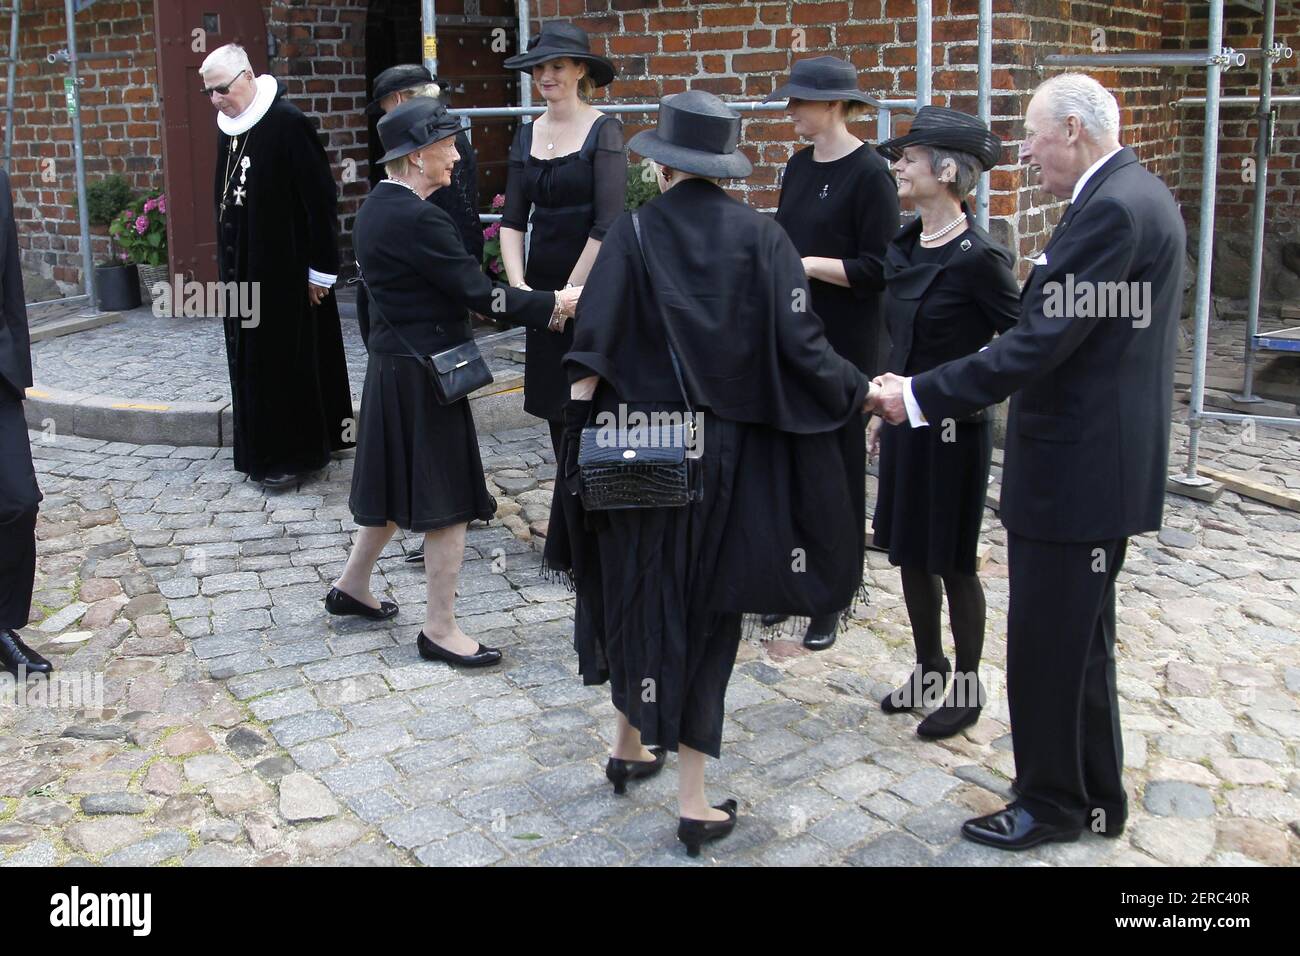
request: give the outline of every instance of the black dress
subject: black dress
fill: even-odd
[[[531,326],[548,323],[555,302],[552,293],[519,291],[489,280],[465,249],[455,224],[445,212],[398,183],[379,183],[358,212],[354,230],[357,263],[370,297],[369,358],[361,406],[356,457],[349,505],[359,526],[384,526],[389,520],[406,530],[422,532],[493,516],[496,504],[487,491],[468,398],[444,406],[438,403],[428,371],[418,358],[461,344],[472,336],[468,310],[491,312],[494,295],[505,292],[505,314]]]
[[[799,257],[780,227],[703,179],[681,182],[639,210],[646,247],[644,263],[629,216],[619,218],[610,229],[579,304],[574,348],[564,360],[571,380],[599,375],[594,412],[683,410],[669,355],[663,302],[692,402],[701,416],[701,500],[686,507],[602,512],[592,516],[599,545],[599,603],[578,587],[578,618],[593,626],[574,628],[580,671],[587,684],[610,681],[613,703],[639,731],[645,745],[686,746],[716,757],[720,753],[725,695],[746,612],[825,613],[844,607],[862,579],[861,555],[845,522],[826,519],[849,510],[850,488],[842,462],[836,462],[838,429],[859,416],[868,380],[829,348],[819,321],[793,304],[789,290],[807,288]],[[794,549],[806,551],[806,566],[792,567]]]
[[[874,544],[888,551],[891,564],[924,569],[927,573],[974,575],[991,461],[992,440],[990,416],[986,409],[964,419],[932,421],[926,427],[912,428],[909,423],[882,426],[878,490],[874,520]],[[1019,290],[1011,269],[1012,258],[970,219],[968,230],[942,246],[928,249],[919,246],[920,219],[902,231],[888,251],[886,305],[893,345],[886,370],[908,377],[980,350],[997,334],[1012,328],[1019,316]]]
[[[880,304],[884,281],[884,254],[900,223],[896,184],[883,158],[867,143],[847,155],[831,162],[815,162],[811,146],[792,155],[784,174],[776,219],[789,235],[801,257],[824,257],[842,260],[850,284],[848,288],[814,279],[809,281],[812,309],[824,322],[826,337],[832,347],[870,378],[881,372],[878,344],[882,337]],[[847,424],[839,435],[855,489],[852,513],[863,553],[866,547],[866,466],[865,415]],[[783,630],[801,630],[802,621],[789,621]]]
[[[624,210],[626,195],[626,159],[621,122],[610,115],[597,118],[578,152],[546,160],[531,156],[533,123],[521,125],[510,148],[506,200],[500,225],[526,232],[531,215],[532,229],[524,281],[535,290],[563,290],[589,239],[602,240],[612,221]],[[525,387],[524,407],[528,413],[555,423],[562,419],[564,403],[569,399],[569,386],[559,363],[572,344],[574,323],[568,322],[563,333],[550,332],[545,326],[526,330]]]

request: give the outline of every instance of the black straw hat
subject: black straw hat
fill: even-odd
[[[378,131],[385,153],[377,162],[385,164],[438,141],[457,135],[461,128],[460,121],[447,113],[446,109],[439,101],[425,97],[418,97],[403,103],[385,115],[378,123]]]
[[[387,68],[376,77],[373,86],[372,101],[367,105],[365,112],[370,115],[382,114],[383,110],[380,104],[383,99],[394,93],[419,87],[437,81],[423,64],[401,64]]]
[[[897,160],[906,146],[933,146],[967,153],[975,157],[986,172],[998,164],[1002,151],[1002,141],[978,118],[953,109],[926,105],[919,110],[908,132],[878,145],[877,151],[893,162]]]
[[[508,69],[528,72],[541,63],[565,57],[586,63],[588,67],[588,75],[597,87],[604,86],[612,81],[616,72],[613,64],[609,59],[592,53],[588,33],[566,21],[550,21],[543,24],[539,35],[534,35],[529,41],[526,51],[506,59],[503,65]]]
[[[639,132],[628,141],[628,148],[674,169],[711,178],[744,178],[752,173],[752,162],[738,149],[741,124],[740,114],[726,106],[717,96],[701,90],[690,90],[661,98],[657,129]]]
[[[804,100],[833,101],[851,100],[880,107],[879,101],[858,89],[857,70],[847,61],[831,56],[822,56],[796,61],[792,68],[789,81],[775,90],[765,98],[764,102],[791,98]]]

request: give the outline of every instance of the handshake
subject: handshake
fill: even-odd
[[[873,413],[891,424],[900,424],[908,419],[904,396],[904,378],[890,372],[874,378],[871,382],[863,409],[863,413]]]

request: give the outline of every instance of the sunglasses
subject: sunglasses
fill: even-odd
[[[231,88],[247,71],[243,71],[226,84],[203,88],[202,93],[205,97],[209,97],[214,93],[224,96],[229,94]]]

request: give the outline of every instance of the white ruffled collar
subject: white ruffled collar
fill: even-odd
[[[231,136],[244,134],[263,118],[275,99],[278,88],[278,81],[271,75],[263,74],[256,77],[255,82],[257,89],[253,102],[240,114],[233,118],[219,112],[216,117],[220,131]]]

